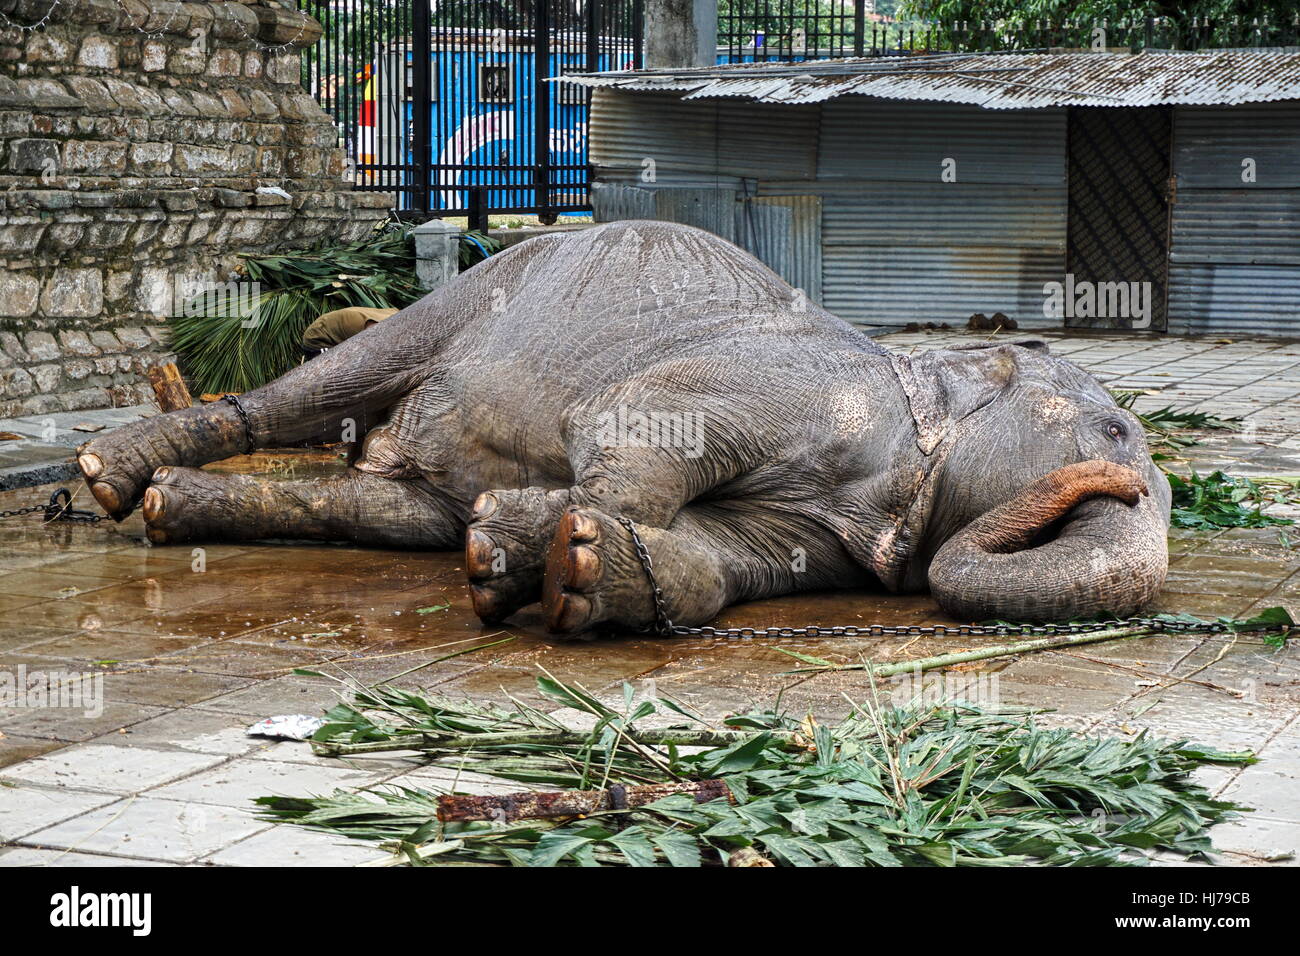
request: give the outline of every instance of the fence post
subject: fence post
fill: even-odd
[[[415,246],[417,279],[424,290],[431,290],[449,281],[457,275],[459,267],[459,228],[441,220],[433,219],[419,225],[413,231]]]
[[[539,220],[544,224],[554,224],[556,217],[551,208],[551,188],[550,137],[551,118],[550,101],[552,84],[545,81],[551,76],[550,35],[551,27],[550,0],[535,0],[534,37],[534,163],[534,184],[535,204]]]
[[[430,0],[412,0],[412,88],[411,189],[412,210],[423,212],[432,212],[431,180],[432,150],[431,39]]]
[[[864,56],[865,36],[865,0],[854,0],[854,56],[859,57]]]

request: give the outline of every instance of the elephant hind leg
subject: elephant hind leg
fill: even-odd
[[[396,481],[355,470],[336,478],[293,481],[280,481],[241,475],[224,475],[191,468],[169,466],[157,469],[144,496],[143,511],[149,539],[158,544],[202,540],[256,540],[269,538],[347,541],[365,545],[432,550],[452,550],[459,545],[465,524],[451,500],[422,481]]]
[[[219,402],[149,418],[123,427],[83,444],[78,450],[78,464],[94,497],[111,517],[119,521],[128,514],[139,500],[154,471],[161,465],[198,465],[241,453],[247,446],[246,430],[236,410],[228,402]]]
[[[667,615],[676,624],[698,627],[730,604],[803,590],[864,585],[868,578],[828,531],[798,517],[724,505],[691,505],[681,510],[666,530],[639,524],[634,525],[648,552]],[[596,509],[573,507],[561,518],[548,553],[542,599],[545,624],[555,633],[590,638],[590,629],[604,623],[643,629],[658,623],[651,586],[626,525]]]

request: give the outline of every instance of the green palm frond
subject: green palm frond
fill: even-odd
[[[346,307],[404,308],[425,294],[417,282],[413,244],[409,227],[389,226],[374,236],[357,242],[329,244],[308,250],[275,255],[242,257],[244,276],[254,290],[251,303],[236,298],[194,301],[169,323],[171,344],[195,392],[243,392],[263,385],[291,369],[301,358],[299,343],[306,327],[322,313]]]

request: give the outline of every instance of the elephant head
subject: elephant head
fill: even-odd
[[[894,360],[916,424],[917,444],[927,463],[927,478],[918,497],[919,539],[906,573],[913,588],[925,581],[943,609],[964,619],[1069,620],[1104,614],[1129,615],[1150,601],[1165,581],[1170,486],[1153,463],[1141,424],[1134,415],[1118,407],[1107,390],[1077,366],[1052,356],[1040,342],[940,351]]]

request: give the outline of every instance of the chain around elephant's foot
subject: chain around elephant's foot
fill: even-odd
[[[639,629],[654,623],[655,615],[651,590],[628,531],[616,520],[593,508],[574,507],[567,510],[559,522],[548,553],[543,591],[544,620],[551,632],[577,637],[591,636],[583,633],[603,622]]]
[[[475,501],[465,537],[465,559],[474,611],[484,622],[494,623],[503,620],[521,608],[540,600],[546,549],[556,524],[569,502],[569,491],[534,488],[485,491]]]

